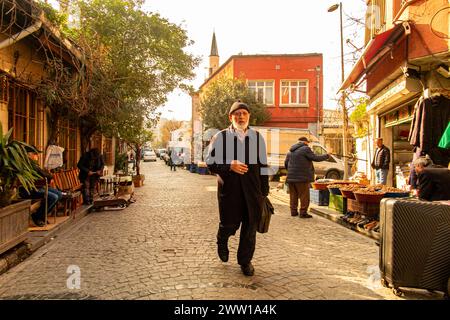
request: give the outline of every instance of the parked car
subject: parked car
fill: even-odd
[[[147,150],[145,150],[143,156],[143,160],[144,162],[149,161],[155,161],[157,160],[156,153],[151,149]]]

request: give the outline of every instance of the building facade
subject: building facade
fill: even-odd
[[[402,185],[401,175],[408,176],[413,153],[421,151],[411,145],[409,136],[413,127],[413,116],[421,101],[439,96],[439,100],[450,97],[450,49],[449,34],[450,30],[449,17],[449,4],[447,0],[420,0],[412,1],[390,0],[369,0],[366,18],[366,42],[364,52],[342,85],[341,90],[353,91],[365,83],[366,92],[370,99],[367,108],[370,119],[369,124],[369,141],[378,136],[384,139],[384,144],[390,148],[392,160],[388,178],[389,185]],[[375,147],[367,147],[365,153],[370,152],[362,157],[372,159]],[[437,151],[436,146],[432,144],[427,145],[427,149]],[[445,113],[450,104],[441,108]],[[442,119],[447,123],[450,119]],[[439,131],[432,134],[439,135]]]
[[[266,127],[295,128],[309,129],[316,137],[319,132],[318,128],[322,116],[323,78],[323,55],[318,53],[304,54],[275,54],[253,55],[233,55],[224,63],[220,66],[216,38],[214,33],[211,47],[209,76],[200,87],[198,91],[192,95],[192,122],[194,158],[201,159],[201,152],[203,143],[201,139],[204,134],[202,121],[199,109],[202,96],[210,84],[222,77],[226,78],[243,79],[255,94],[258,100],[265,104],[271,116],[270,120],[262,125]]]

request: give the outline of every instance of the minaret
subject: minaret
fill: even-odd
[[[215,34],[215,32],[213,32],[213,36],[212,40],[211,51],[209,58],[209,76],[210,76],[218,69],[219,65],[219,57],[216,39]]]

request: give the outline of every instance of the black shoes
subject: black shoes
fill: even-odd
[[[227,243],[218,243],[218,253],[219,257],[223,262],[227,262],[229,258],[229,252],[228,248]]]
[[[310,215],[307,213],[302,213],[298,216],[301,218],[312,218],[312,215]]]
[[[298,216],[298,212],[291,212],[291,216]]]
[[[254,274],[254,268],[251,262],[245,265],[241,265],[241,269],[244,275],[247,276],[253,276]]]

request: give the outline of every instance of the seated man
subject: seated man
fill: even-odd
[[[444,200],[450,200],[450,170],[446,168],[427,168],[428,160],[424,158],[419,158],[413,161],[415,170],[418,176],[418,195],[420,199],[431,201]]]
[[[32,164],[34,168],[42,178],[34,183],[37,190],[30,190],[30,192],[27,191],[22,187],[19,188],[19,194],[21,198],[28,199],[44,199],[45,193],[45,186],[46,184],[45,179],[47,179],[47,184],[53,179],[53,175],[49,172],[41,168],[38,163],[38,157],[37,153],[33,150],[29,150],[28,156],[32,159]],[[55,207],[58,201],[62,198],[63,194],[59,190],[48,187],[47,204],[47,213],[51,212]],[[45,201],[42,201],[40,206],[36,212],[31,215],[31,217],[35,225],[41,227],[45,225]]]

